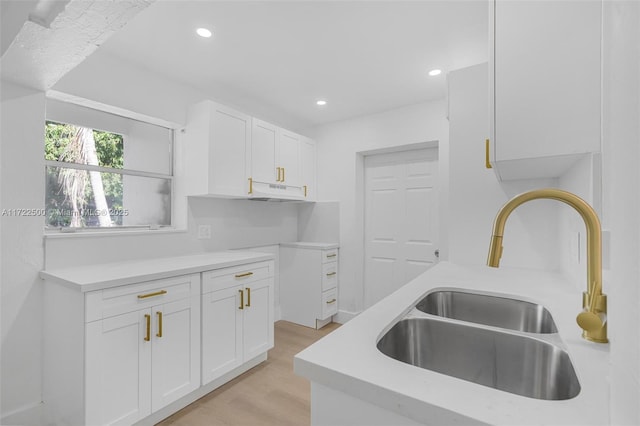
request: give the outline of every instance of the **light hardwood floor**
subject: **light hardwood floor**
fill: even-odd
[[[319,331],[284,321],[278,321],[275,325],[275,347],[270,350],[266,361],[212,392],[158,424],[164,426],[172,425],[177,426],[221,425],[236,426],[302,426],[310,424],[310,386],[308,380],[295,375],[293,371],[293,356],[325,335],[339,327],[338,323],[330,323]]]

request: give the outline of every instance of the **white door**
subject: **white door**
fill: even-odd
[[[316,196],[316,145],[314,141],[308,138],[304,138],[301,140],[300,151],[301,184],[303,185],[304,189],[303,193],[307,200],[315,200]]]
[[[273,288],[272,279],[265,279],[246,285],[244,300],[245,304],[243,312],[243,344],[244,360],[247,361],[256,356],[272,348],[274,344],[273,296]]]
[[[278,154],[277,158],[278,166],[282,168],[281,181],[289,186],[301,186],[300,181],[300,136],[294,133],[281,129],[280,130],[279,137]]]
[[[239,366],[243,363],[242,342],[242,323],[244,306],[240,306],[239,292],[243,291],[242,285],[208,293],[202,296],[202,384],[206,384]]]
[[[399,288],[426,270],[437,261],[438,213],[436,182],[438,161],[437,148],[432,148],[369,156],[365,157],[365,230],[364,301],[365,307],[369,307]]]
[[[278,141],[278,127],[254,118],[252,122],[251,149],[251,176],[255,182],[275,183],[277,178],[276,159],[276,152]]]
[[[86,423],[92,425],[131,424],[151,413],[151,364],[152,342],[150,329],[151,323],[151,311],[146,309],[91,322],[86,325]]]
[[[246,195],[245,183],[247,176],[246,166],[248,168],[247,160],[249,156],[251,137],[251,117],[220,105],[216,105],[211,114],[212,138],[214,139],[210,144],[210,164],[215,165],[209,168],[210,193],[215,193],[229,195]]]
[[[186,395],[200,386],[200,346],[199,307],[189,298],[188,298],[153,307],[152,311],[152,404],[152,410],[155,411]]]

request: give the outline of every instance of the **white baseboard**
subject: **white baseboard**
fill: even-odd
[[[4,426],[25,425],[41,426],[45,424],[44,417],[44,404],[41,402],[37,402],[20,408],[7,413],[3,413],[0,419],[0,424]]]
[[[333,316],[333,321],[342,324],[344,324],[358,315],[361,312],[352,312],[340,310],[339,309],[338,313]]]

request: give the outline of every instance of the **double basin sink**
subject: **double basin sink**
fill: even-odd
[[[577,396],[580,391],[580,385],[569,356],[557,332],[557,328],[549,311],[541,305],[510,297],[460,290],[432,290],[423,298],[401,319],[386,332],[378,342],[377,347],[382,353],[394,359],[411,365],[522,396],[546,400],[566,400]]]

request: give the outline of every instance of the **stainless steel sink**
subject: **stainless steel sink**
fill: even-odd
[[[563,349],[555,345],[532,337],[462,324],[439,319],[419,318],[401,319],[382,337],[377,346],[382,353],[396,360],[419,367],[511,393],[533,398],[547,400],[563,400],[572,398],[579,394],[581,388],[568,355]]]
[[[433,291],[415,305],[417,309],[426,313],[443,317],[509,329],[533,333],[556,333],[557,329],[552,317],[548,310],[541,305],[505,297],[451,290]]]

